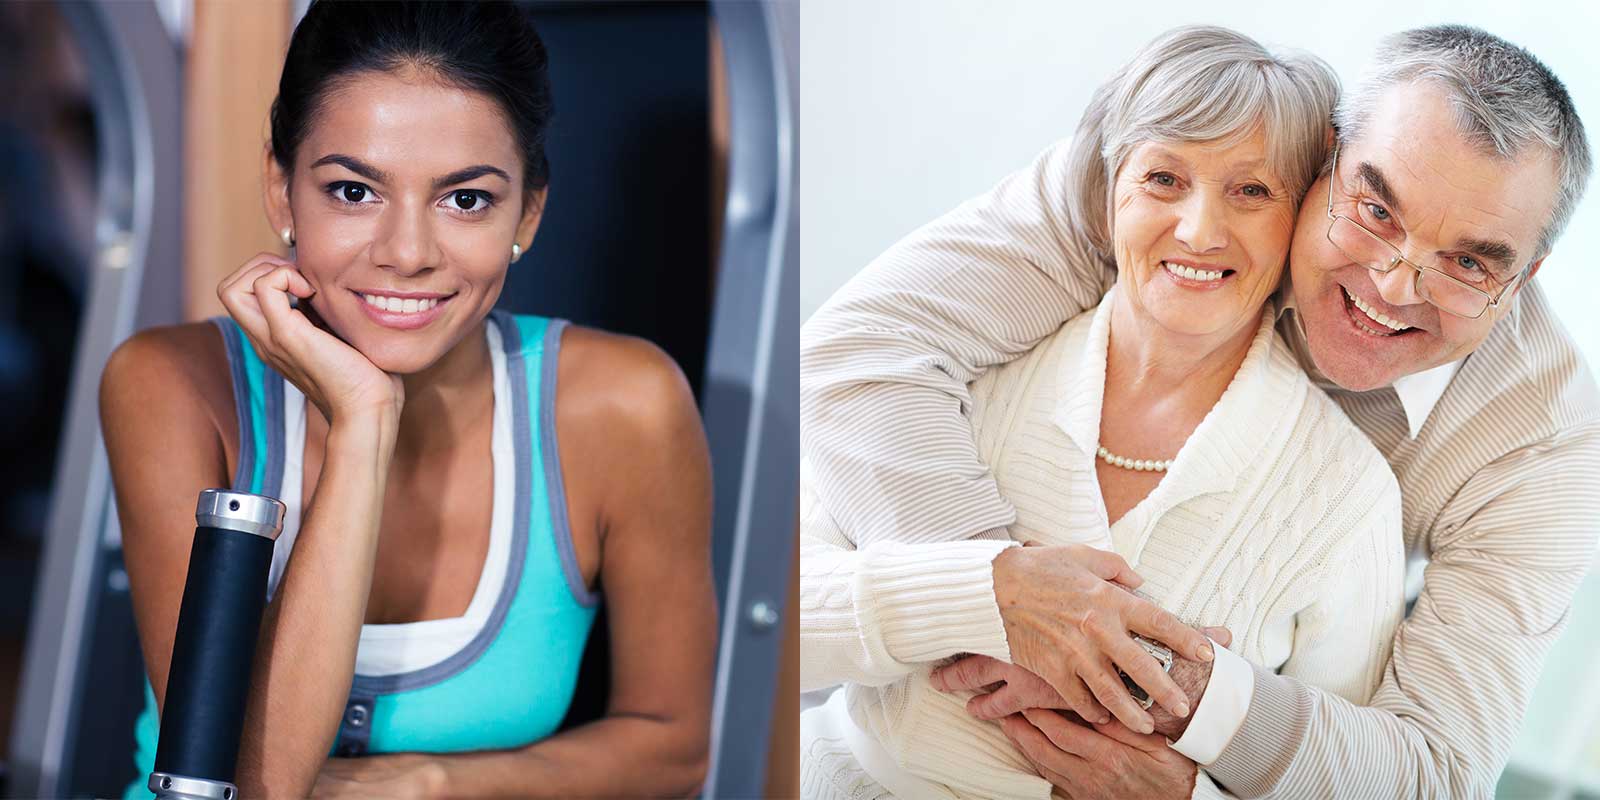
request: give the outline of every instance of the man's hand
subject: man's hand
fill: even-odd
[[[1072,710],[1081,717],[1082,713],[1066,702],[1056,690],[1040,677],[1020,666],[1003,662],[988,656],[968,656],[934,671],[930,676],[930,684],[941,692],[992,689],[973,696],[967,701],[966,709],[969,714],[982,720],[997,720],[1030,708]],[[1098,713],[1088,719],[1097,722],[1108,722],[1111,716],[1096,703],[1094,707]]]
[[[1190,698],[1191,708],[1198,708],[1201,699],[1209,683],[1213,662],[1196,662],[1175,657],[1169,673],[1174,683]],[[1153,705],[1149,710],[1154,723],[1154,732],[1174,742],[1182,737],[1193,715],[1181,717],[1169,713],[1159,706]]]
[[[1137,734],[1115,720],[1092,728],[1075,723],[1054,710],[1031,710],[1005,718],[1001,724],[1003,732],[1036,767],[1040,775],[1074,800],[1121,800],[1125,798],[1145,798],[1166,800],[1191,797],[1197,775],[1196,764],[1170,748],[1160,734]]]

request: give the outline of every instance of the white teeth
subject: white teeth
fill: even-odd
[[[368,294],[362,294],[363,297],[368,304],[385,311],[399,313],[414,313],[431,309],[438,304],[439,299],[435,298],[422,300],[412,299],[406,299]]]
[[[1201,281],[1216,281],[1224,278],[1224,273],[1220,271],[1197,270],[1186,266],[1174,264],[1167,262],[1162,262],[1163,267],[1172,274],[1192,280]]]
[[[1369,318],[1391,330],[1397,332],[1407,330],[1411,327],[1398,322],[1377,311],[1356,296],[1346,291],[1347,296],[1351,298],[1353,304]]]

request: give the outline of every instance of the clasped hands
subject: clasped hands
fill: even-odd
[[[1116,554],[1078,545],[1010,548],[994,560],[994,586],[1014,664],[983,656],[968,656],[934,671],[929,680],[937,691],[979,691],[967,702],[967,711],[977,718],[998,722],[1003,732],[1045,778],[1070,798],[1190,797],[1196,778],[1197,765],[1167,745],[1181,736],[1209,676],[1212,653],[1205,636],[1133,592],[1143,580]],[[1178,656],[1169,675],[1127,635],[1131,631],[1164,643]],[[1155,702],[1148,714],[1134,702],[1116,673],[1120,667],[1146,690]],[[1205,630],[1225,647],[1232,639],[1224,628]]]

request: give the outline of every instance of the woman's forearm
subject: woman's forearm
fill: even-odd
[[[704,780],[708,764],[708,731],[688,724],[647,716],[614,715],[589,723],[520,749],[431,756],[443,774],[438,797],[479,798],[683,797],[697,794]]]
[[[238,772],[241,794],[247,797],[306,797],[331,746],[348,693],[358,641],[370,589],[387,475],[394,444],[394,425],[381,418],[356,418],[343,424],[336,420],[327,437],[324,463],[276,595],[265,611],[255,662],[251,692],[245,717]]]

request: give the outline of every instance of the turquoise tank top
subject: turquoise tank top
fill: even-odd
[[[349,698],[330,757],[398,752],[448,753],[522,747],[554,734],[570,706],[583,653],[600,598],[585,587],[574,553],[557,448],[554,407],[559,346],[566,321],[494,310],[487,323],[497,326],[511,389],[515,492],[510,559],[501,589],[487,622],[468,644],[440,663],[408,672],[378,676],[354,674]],[[212,317],[226,341],[240,433],[239,462],[232,489],[280,497],[284,475],[284,378],[259,358],[240,327],[229,316]],[[151,798],[145,783],[153,767],[160,727],[153,692],[145,679],[145,708],[135,723],[135,763],[139,774],[123,793],[126,800]]]

